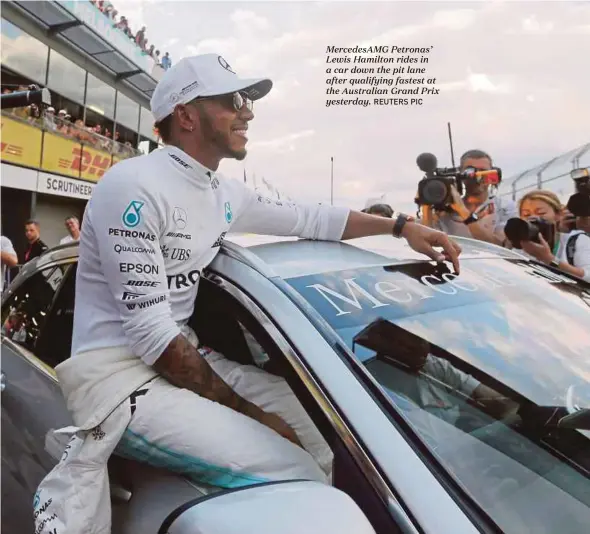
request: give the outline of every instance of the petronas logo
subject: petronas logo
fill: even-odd
[[[233,217],[230,202],[226,202],[225,205],[225,216],[227,223],[230,223]]]
[[[125,210],[123,214],[122,219],[124,225],[129,228],[133,228],[139,225],[141,221],[140,211],[144,204],[144,202],[138,201],[131,201]]]

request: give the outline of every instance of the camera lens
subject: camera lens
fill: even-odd
[[[440,205],[444,203],[447,197],[448,193],[447,185],[444,181],[435,179],[425,181],[427,182],[423,184],[422,195],[424,200],[427,204],[434,205]]]
[[[505,234],[515,248],[521,248],[521,242],[529,240],[534,241],[538,239],[539,230],[536,226],[525,220],[518,218],[512,218],[508,220],[504,229]]]

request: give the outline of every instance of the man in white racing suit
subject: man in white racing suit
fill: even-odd
[[[330,450],[283,379],[251,366],[240,365],[201,345],[186,324],[192,315],[201,272],[213,261],[227,232],[244,232],[335,240],[382,234],[404,237],[412,248],[438,261],[451,260],[458,272],[460,248],[441,232],[419,225],[402,215],[389,219],[335,207],[272,201],[257,194],[240,181],[224,178],[215,173],[222,158],[244,159],[248,125],[253,118],[251,103],[269,93],[273,83],[267,79],[240,79],[221,55],[208,54],[182,59],[164,75],[154,92],[150,106],[165,147],[118,163],[99,181],[87,206],[80,241],[72,356],[55,369],[76,427],[69,430],[75,434],[60,463],[41,484],[35,500],[36,527],[40,534],[60,525],[59,533],[110,532],[108,481],[104,477],[106,459],[113,452],[181,473],[196,481],[231,488],[272,480],[303,478],[330,483]]]

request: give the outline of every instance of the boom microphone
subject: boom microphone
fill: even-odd
[[[426,173],[430,173],[434,171],[437,167],[437,160],[436,156],[430,153],[421,153],[417,158],[416,162],[419,169]]]
[[[42,89],[39,89],[15,92],[8,94],[2,94],[0,98],[1,105],[1,109],[17,108],[22,107],[26,107],[32,104],[49,106],[51,103],[51,96],[49,91],[46,87]]]

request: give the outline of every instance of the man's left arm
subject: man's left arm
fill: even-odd
[[[347,208],[314,204],[301,204],[268,199],[240,184],[243,188],[244,201],[239,214],[231,228],[232,232],[247,232],[270,235],[296,236],[309,239],[337,241],[377,235],[397,235],[406,239],[411,248],[437,261],[452,261],[456,272],[459,273],[459,262],[458,257],[461,251],[460,247],[445,234],[401,217],[387,218],[351,210]],[[432,247],[441,247],[444,251],[438,252]]]

